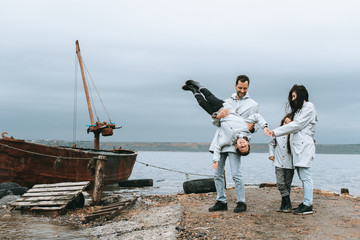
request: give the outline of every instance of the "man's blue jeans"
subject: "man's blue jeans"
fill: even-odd
[[[302,183],[303,191],[303,204],[307,206],[311,206],[313,202],[313,182],[311,176],[311,170],[310,168],[302,167],[296,167],[297,172],[300,179]]]
[[[241,162],[241,156],[238,154],[230,152],[226,153],[221,153],[220,159],[218,164],[218,168],[215,171],[215,178],[214,176],[216,190],[217,192],[217,201],[220,201],[226,204],[225,185],[224,177],[223,173],[225,165],[226,159],[228,156],[230,163],[230,167],[232,176],[235,183],[236,192],[237,198],[237,202],[244,202],[245,204],[245,187],[243,179],[243,177],[240,170]]]

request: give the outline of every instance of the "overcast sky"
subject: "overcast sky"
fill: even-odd
[[[360,120],[359,80],[360,72],[360,2],[356,0],[350,1],[314,0],[292,1],[242,1],[238,0],[228,1],[195,0],[167,1],[163,0],[71,1],[67,0],[55,1],[23,1],[1,1],[0,18],[0,131],[20,139],[50,139],[73,140],[74,92],[75,80],[77,80],[77,117],[76,134],[77,140],[92,140],[93,136],[86,133],[86,125],[90,122],[80,76],[76,74],[75,41],[79,40],[83,58],[113,122],[124,127],[110,137],[102,138],[103,141],[206,142],[210,142],[215,131],[210,118],[197,104],[191,93],[180,89],[186,79],[191,78],[201,82],[221,98],[229,98],[234,91],[235,77],[240,74],[248,75],[251,81],[249,91],[250,96],[259,103],[261,113],[268,122],[271,129],[277,127],[283,115],[289,89],[295,84],[305,85],[318,111],[319,117],[315,138],[318,143],[326,144],[347,143],[360,144]],[[253,137],[253,142],[264,143],[270,140],[259,131]],[[107,121],[106,113],[98,105],[97,109],[100,121]]]

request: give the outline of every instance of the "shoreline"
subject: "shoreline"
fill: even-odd
[[[280,213],[276,211],[281,201],[280,192],[274,187],[257,188],[253,187],[246,187],[246,199],[248,207],[247,211],[243,213],[234,213],[233,209],[236,204],[236,195],[234,187],[225,191],[228,198],[228,211],[211,212],[207,210],[215,203],[216,193],[159,195],[140,196],[137,204],[133,207],[109,222],[99,222],[87,227],[85,231],[91,236],[102,239],[238,239],[303,239],[307,238],[314,239],[357,239],[360,235],[360,197],[356,198],[350,195],[341,195],[331,192],[327,192],[316,189],[314,191],[314,213],[310,215],[296,215],[292,213]],[[302,202],[302,188],[293,188],[291,194],[293,208]]]
[[[70,210],[65,214],[52,219],[52,221],[67,225],[79,230],[89,239],[290,239],[357,239],[360,235],[360,197],[342,194],[314,189],[314,214],[308,215],[295,215],[291,213],[280,213],[275,210],[280,206],[281,198],[280,194],[276,187],[266,187],[246,186],[246,198],[248,209],[243,213],[234,213],[233,209],[236,204],[236,194],[234,188],[227,188],[226,193],[228,200],[228,211],[211,212],[207,210],[215,203],[216,193],[187,194],[181,193],[170,195],[145,195],[139,194],[136,204],[111,220],[97,219],[87,224],[82,224],[81,219],[95,209],[87,204],[83,209]],[[291,201],[294,207],[301,203],[302,197],[302,188],[294,187],[291,193]],[[115,194],[102,198],[109,203],[121,200],[127,196]],[[0,216],[5,216],[9,210],[7,208],[0,211]]]

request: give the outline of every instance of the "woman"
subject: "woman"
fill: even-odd
[[[317,112],[313,104],[308,101],[308,92],[304,86],[300,85],[294,85],[289,92],[288,101],[293,117],[293,121],[287,124],[277,128],[272,131],[272,136],[277,137],[290,134],[290,145],[294,166],[302,183],[303,191],[303,202],[298,207],[294,209],[294,214],[309,214],[313,213],[313,183],[311,175],[311,165],[315,155],[315,146],[314,141],[315,127],[317,120]]]

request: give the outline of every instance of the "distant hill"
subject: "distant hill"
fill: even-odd
[[[124,149],[139,151],[171,151],[194,152],[207,152],[209,148],[210,143],[190,143],[168,142],[102,142],[100,146],[101,149],[111,149],[120,147]],[[316,153],[327,154],[360,154],[360,144],[316,144]],[[32,140],[32,142],[53,146],[72,146],[73,142],[58,140]],[[261,143],[251,143],[251,151],[257,153],[268,153],[268,145]],[[93,141],[78,141],[76,144],[77,147],[84,148],[93,148]]]

